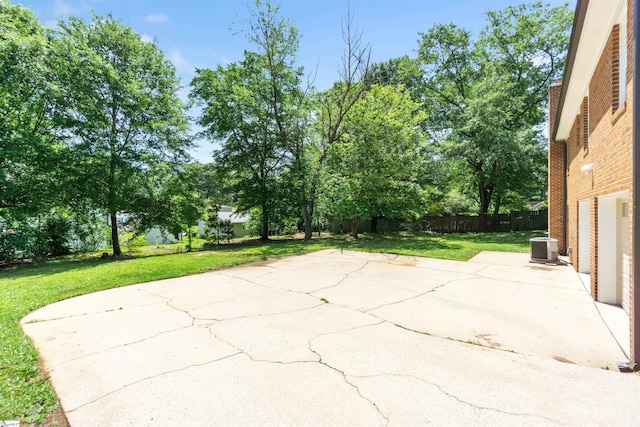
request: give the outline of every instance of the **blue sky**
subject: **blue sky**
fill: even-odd
[[[317,69],[314,85],[320,90],[327,89],[338,76],[338,68],[344,47],[341,36],[341,24],[350,6],[353,12],[354,27],[362,32],[363,40],[371,45],[373,62],[405,55],[414,56],[420,32],[426,32],[433,24],[452,22],[477,34],[484,25],[484,11],[498,10],[510,5],[526,2],[515,0],[281,0],[281,15],[292,19],[302,35],[299,51],[298,60],[308,74]],[[242,21],[249,16],[248,1],[242,0],[12,0],[33,10],[44,25],[55,27],[56,21],[69,15],[76,15],[90,21],[92,12],[99,14],[111,13],[145,37],[155,38],[159,46],[174,63],[183,85],[187,86],[194,74],[195,67],[208,68],[242,59],[244,49],[250,47],[243,35],[234,35],[234,30],[243,29]],[[199,161],[210,162],[213,145],[205,141],[198,141],[199,147],[191,153]],[[553,6],[564,4],[565,0],[546,0]],[[568,0],[569,6],[574,9],[577,0]],[[188,89],[184,88],[180,96],[185,97]]]

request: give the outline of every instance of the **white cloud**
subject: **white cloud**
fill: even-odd
[[[142,35],[141,33],[141,40],[145,43],[152,43],[154,42],[154,38],[148,35],[143,33]]]
[[[171,60],[178,71],[187,72],[193,72],[194,66],[184,58],[179,50],[175,50],[169,55],[169,59]]]
[[[54,30],[59,28],[58,25],[58,21],[56,20],[49,20],[45,22],[44,21],[43,26],[50,29],[54,29]]]
[[[179,89],[177,94],[180,99],[186,104],[188,101],[188,96],[190,91],[188,87],[183,87]]]
[[[144,21],[151,23],[161,23],[165,22],[169,20],[169,18],[167,15],[159,13],[154,13],[156,14],[152,14],[145,16]]]
[[[79,8],[74,8],[71,4],[66,2],[63,0],[55,0],[54,5],[54,15],[57,17],[63,17],[75,14],[79,11]]]

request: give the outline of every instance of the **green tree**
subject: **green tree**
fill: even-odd
[[[256,0],[256,10],[252,12],[247,38],[257,51],[245,51],[243,60],[215,70],[199,69],[191,83],[192,88],[191,99],[203,109],[198,121],[199,125],[205,128],[204,135],[213,140],[221,140],[221,148],[214,153],[216,165],[221,171],[226,172],[226,181],[230,184],[229,188],[237,197],[239,211],[248,211],[253,207],[259,208],[261,220],[261,240],[268,240],[270,218],[289,193],[285,185],[287,181],[284,177],[290,164],[291,146],[302,138],[300,123],[301,113],[299,109],[303,94],[300,90],[301,68],[297,68],[294,63],[299,39],[298,32],[291,22],[278,16],[279,8]]]
[[[62,193],[57,164],[64,158],[64,150],[55,137],[55,124],[52,119],[55,95],[58,90],[54,69],[49,65],[55,55],[49,31],[43,28],[30,10],[20,5],[14,5],[5,0],[0,0],[0,217],[9,223],[22,224],[26,219],[47,211],[61,199]]]
[[[228,205],[233,204],[233,194],[227,191],[226,184],[223,179],[225,177],[219,173],[214,163],[203,163],[195,162],[187,164],[185,168],[190,180],[193,182],[194,188],[203,199],[208,200],[215,200],[223,204]]]
[[[423,83],[423,72],[420,66],[420,60],[406,56],[396,58],[392,58],[388,60],[371,64],[369,72],[369,80],[373,83],[385,86],[398,86],[402,85],[410,93],[413,100],[421,104],[424,92]]]
[[[369,70],[370,64],[370,46],[362,41],[362,34],[353,28],[353,15],[348,11],[342,31],[342,35],[345,47],[339,79],[330,89],[315,95],[310,103],[312,120],[306,126],[306,138],[297,145],[292,153],[295,160],[293,170],[299,184],[298,197],[302,212],[305,240],[312,239],[312,225],[314,220],[319,221],[324,217],[324,212],[316,212],[318,204],[325,206],[327,200],[323,195],[324,189],[331,190],[325,167],[328,151],[332,145],[340,142],[345,132],[344,123],[352,108],[365,94],[371,83]]]
[[[360,220],[384,216],[392,218],[410,219],[423,211],[423,191],[416,178],[421,161],[420,150],[424,140],[418,127],[425,115],[419,111],[419,105],[411,100],[410,94],[400,87],[373,85],[363,98],[354,105],[344,124],[344,134],[341,143],[332,145],[328,153],[332,188],[332,208],[337,215],[353,218],[352,236],[357,237]]]
[[[221,219],[218,214],[222,208],[221,204],[213,203],[207,207],[205,218],[205,235],[209,243],[219,245],[221,241],[230,241],[234,236],[233,225],[229,219],[225,220]]]
[[[419,59],[403,56],[372,64],[369,73],[369,80],[374,83],[386,86],[402,86],[410,93],[413,101],[417,102],[424,113],[424,121],[421,125],[427,141],[421,148],[422,163],[417,178],[425,193],[425,199],[424,212],[429,215],[442,215],[445,211],[445,200],[449,191],[455,183],[452,160],[443,157],[438,140],[438,133],[435,126],[430,126],[438,116],[438,112],[432,109],[433,105],[425,95],[424,70],[421,66]],[[376,223],[372,220],[372,231]]]
[[[537,185],[544,169],[544,146],[539,127],[543,123],[547,90],[550,84],[561,76],[564,66],[572,15],[567,6],[551,7],[538,2],[528,5],[509,6],[503,11],[487,12],[488,23],[474,43],[470,32],[452,25],[437,25],[422,36],[419,51],[419,58],[424,75],[424,101],[429,114],[430,137],[442,144],[442,152],[446,158],[460,162],[465,173],[457,178],[474,189],[478,202],[478,212],[486,215],[492,203],[497,214],[503,198],[509,192],[525,192]]]
[[[158,165],[184,162],[190,143],[186,136],[187,122],[184,105],[176,95],[180,87],[174,68],[155,44],[144,42],[138,34],[111,16],[95,16],[89,25],[76,17],[60,23],[62,29],[58,42],[60,48],[56,65],[66,92],[59,117],[70,147],[74,184],[92,205],[109,212],[114,255],[121,255],[117,226],[117,212],[135,213],[149,211],[148,194],[154,184],[149,181],[155,176],[151,171]]]
[[[187,238],[187,252],[193,249],[192,238],[199,219],[204,217],[207,200],[199,184],[199,177],[201,170],[201,164],[187,164],[182,170],[168,179],[164,186],[160,199],[163,206],[157,208],[160,218],[152,225],[160,225],[176,236],[186,232]]]

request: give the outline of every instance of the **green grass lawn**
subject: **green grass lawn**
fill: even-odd
[[[101,290],[138,283],[199,273],[265,259],[301,254],[332,247],[354,250],[441,258],[465,261],[484,250],[524,252],[529,251],[529,238],[544,235],[540,232],[444,235],[402,234],[362,235],[360,239],[355,240],[344,237],[325,237],[308,242],[297,240],[279,240],[262,244],[252,244],[246,241],[240,245],[222,245],[219,249],[186,253],[167,253],[167,249],[147,248],[122,259],[101,259],[97,257],[70,257],[39,264],[0,269],[0,420],[20,420],[24,423],[39,423],[59,405],[47,379],[39,369],[38,355],[32,343],[23,333],[19,325],[19,319],[33,310],[60,300]]]

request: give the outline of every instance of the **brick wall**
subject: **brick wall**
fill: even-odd
[[[549,176],[548,183],[548,210],[549,236],[558,240],[558,248],[559,252],[564,254],[566,250],[564,231],[565,204],[564,185],[565,164],[564,159],[564,144],[559,142],[552,141],[551,136],[553,133],[553,124],[555,120],[559,97],[561,89],[561,83],[554,83],[549,90],[549,134],[548,169]]]
[[[631,83],[628,87],[627,102],[614,111],[612,107],[614,97],[612,83],[613,48],[614,30],[611,35],[603,51],[589,86],[588,110],[581,109],[581,128],[582,134],[578,137],[576,128],[571,134],[567,144],[568,167],[566,172],[567,180],[567,230],[568,238],[567,247],[571,248],[572,260],[576,266],[579,257],[586,254],[579,254],[578,237],[578,201],[590,199],[592,224],[591,231],[591,279],[593,296],[597,299],[597,265],[598,261],[597,244],[598,229],[597,224],[598,197],[608,194],[630,189],[632,177],[632,118],[630,102],[631,96]],[[585,126],[588,122],[588,149],[584,149]],[[580,169],[587,165],[594,165],[590,171],[584,172]],[[588,120],[584,118],[585,113],[589,115]]]
[[[608,40],[599,59],[588,89],[586,109],[584,101],[577,112],[564,111],[563,114],[576,114],[575,122],[566,144],[567,168],[563,173],[567,180],[566,211],[567,240],[565,246],[576,269],[581,256],[590,256],[591,294],[596,300],[598,295],[598,202],[601,197],[621,191],[629,191],[629,202],[632,196],[632,145],[633,141],[632,92],[633,36],[632,1],[628,0],[627,39],[627,64],[621,64],[617,50],[620,45],[620,28],[612,27]],[[552,158],[564,159],[558,148],[563,144],[550,141],[549,152],[549,185],[550,235],[561,241],[558,227],[562,225],[557,199],[564,193],[559,188],[558,161]],[[590,254],[579,254],[578,208],[580,200],[589,200],[591,209]],[[627,91],[626,102],[619,102],[617,75],[620,67],[627,67]],[[629,240],[632,238],[632,207],[630,202],[630,221]],[[630,284],[630,311],[633,304],[633,290]],[[550,124],[554,121],[555,110],[550,109]],[[591,164],[593,169],[585,171],[580,169]],[[558,89],[551,87],[550,96]],[[585,149],[585,138],[588,138],[588,148]],[[552,199],[556,205],[552,213]]]

